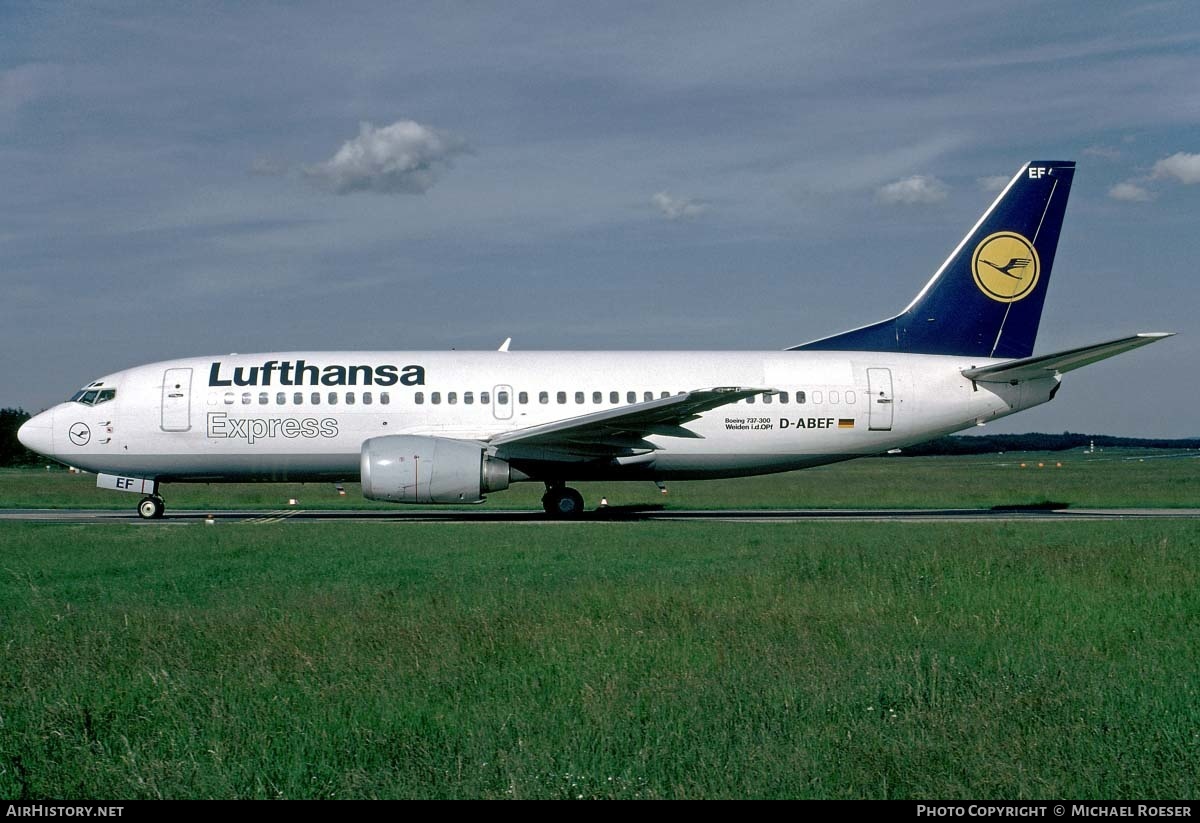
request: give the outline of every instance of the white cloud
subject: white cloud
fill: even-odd
[[[1004,175],[998,175],[994,176],[989,176],[978,178],[977,182],[981,189],[988,192],[999,192],[1005,187],[1011,178]]]
[[[1117,200],[1129,202],[1147,202],[1151,200],[1153,196],[1148,190],[1132,182],[1126,181],[1117,184],[1110,188],[1109,193],[1110,198]]]
[[[948,187],[937,178],[923,175],[915,175],[882,186],[877,193],[878,197],[882,202],[890,204],[928,204],[944,201],[948,195]]]
[[[1200,153],[1194,154],[1179,152],[1156,162],[1153,168],[1152,175],[1155,179],[1173,178],[1185,184],[1193,184],[1200,183]]]
[[[371,123],[361,122],[359,136],[346,142],[330,160],[305,168],[305,174],[311,179],[339,194],[366,191],[389,194],[421,194],[431,188],[443,172],[450,167],[453,156],[470,152],[468,146],[461,139],[410,120],[402,120],[377,130]]]
[[[1115,148],[1099,145],[1094,145],[1083,149],[1082,154],[1085,156],[1101,159],[1112,160],[1118,159],[1121,154],[1120,150]]]
[[[704,202],[690,198],[673,196],[665,192],[658,192],[652,198],[653,203],[663,215],[672,220],[694,217],[706,211],[709,207]]]

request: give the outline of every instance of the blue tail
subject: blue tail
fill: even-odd
[[[830,350],[903,352],[1020,359],[1032,355],[1074,171],[1075,162],[1034,161],[1024,165],[966,237],[958,245],[923,290],[901,314],[890,319],[798,346],[789,350]]]

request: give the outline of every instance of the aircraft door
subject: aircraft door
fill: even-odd
[[[512,418],[513,414],[513,394],[512,387],[508,385],[495,385],[493,392],[493,413],[495,418],[499,420],[507,420]]]
[[[867,372],[869,391],[869,430],[891,431],[893,422],[893,388],[891,371],[887,368],[868,368]]]
[[[185,432],[190,430],[190,387],[192,376],[192,368],[165,369],[162,387],[161,428],[164,432]]]

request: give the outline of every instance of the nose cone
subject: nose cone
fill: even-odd
[[[18,439],[25,447],[42,455],[53,456],[54,451],[53,428],[53,411],[46,411],[35,416],[23,424],[17,432]]]

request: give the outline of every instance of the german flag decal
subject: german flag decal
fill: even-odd
[[[854,428],[855,424],[855,420],[853,419],[840,418],[838,421],[838,429],[849,429]]]

